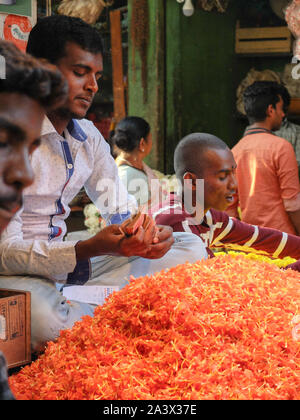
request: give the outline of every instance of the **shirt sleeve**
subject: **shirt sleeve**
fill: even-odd
[[[294,198],[288,200],[288,199],[283,200],[284,206],[286,211],[289,212],[294,212],[300,209],[300,193],[298,193],[298,195]]]
[[[297,197],[300,192],[299,176],[298,171],[298,167],[296,158],[294,150],[292,146],[288,141],[284,140],[283,146],[279,149],[278,154],[276,158],[276,169],[277,173],[283,202],[291,203],[291,200],[297,202]],[[297,207],[294,211],[299,209]]]
[[[213,240],[211,245],[216,246],[226,244],[237,244],[246,248],[251,248],[262,251],[276,258],[289,256],[296,259],[300,259],[300,238],[294,235],[288,235],[288,234],[275,229],[260,227],[248,224],[239,220],[229,217],[222,212],[215,212],[213,222],[217,227],[214,232]]]
[[[108,144],[97,129],[94,126],[92,133],[94,149],[94,165],[92,174],[85,184],[85,188],[88,195],[99,210],[101,215],[105,219],[106,224],[121,223],[137,210],[137,203],[135,198],[128,194],[127,190],[119,177],[117,166],[110,152],[110,148]]]
[[[296,261],[296,262],[289,265],[285,267],[282,267],[283,270],[292,269],[292,270],[300,272],[300,260]]]
[[[65,283],[69,273],[73,272],[76,266],[75,242],[68,241],[64,242],[50,242],[46,240],[23,240],[21,210],[14,218],[2,234],[0,245],[0,275],[27,275],[44,277],[55,282]]]

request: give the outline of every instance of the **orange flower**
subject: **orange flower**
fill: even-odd
[[[300,399],[300,344],[293,339],[292,332],[298,325],[300,299],[299,292],[300,274],[291,270],[284,271],[265,262],[250,260],[242,256],[224,255],[194,264],[185,264],[155,275],[131,280],[130,284],[119,292],[112,294],[104,305],[96,309],[94,317],[86,317],[69,330],[63,331],[56,342],[49,343],[44,353],[39,359],[10,378],[10,386],[18,399],[90,399],[129,400],[250,399]]]

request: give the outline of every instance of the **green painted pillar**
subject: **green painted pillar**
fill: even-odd
[[[129,99],[128,110],[128,115],[141,117],[147,120],[150,125],[153,138],[153,146],[151,155],[146,158],[147,162],[152,168],[164,171],[165,106],[165,56],[164,58],[165,48],[164,25],[165,19],[165,1],[159,0],[147,0],[149,18],[148,19],[148,25],[149,35],[147,45],[147,74],[146,83],[143,82],[142,75],[143,70],[142,59],[136,47],[132,36],[134,18],[132,20],[133,12],[133,8],[136,3],[134,0],[128,0],[129,26],[128,81],[128,95]]]
[[[183,122],[184,118],[183,111],[183,91],[184,67],[182,64],[182,49],[184,45],[182,38],[182,21],[183,17],[182,12],[182,4],[178,4],[175,0],[166,0],[166,23],[165,28],[166,48],[165,52],[166,60],[166,78],[165,101],[166,105],[165,120],[165,135],[166,151],[164,159],[164,163],[165,173],[173,173],[173,158],[174,150],[177,144],[182,137],[183,131]]]

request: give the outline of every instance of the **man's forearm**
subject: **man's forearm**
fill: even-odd
[[[112,225],[105,228],[89,239],[80,241],[75,244],[75,248],[76,258],[77,262],[86,261],[93,257],[104,255],[122,255],[120,247],[120,243],[124,235],[117,225]]]
[[[48,241],[38,240],[33,241],[29,240],[18,240],[7,240],[0,243],[0,275],[32,275],[48,278],[54,281],[63,281],[67,278],[67,274],[73,271],[76,265],[76,257],[74,247],[76,243],[70,241],[49,243]]]
[[[87,260],[93,257],[94,256],[93,247],[93,242],[92,237],[91,239],[80,241],[76,243],[75,247],[76,259],[78,262],[81,261]]]
[[[298,236],[300,236],[300,210],[296,210],[298,211],[291,212],[287,212],[292,223],[296,231]]]

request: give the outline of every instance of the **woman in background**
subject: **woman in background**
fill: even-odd
[[[171,191],[175,191],[178,187],[178,182],[175,175],[165,175],[156,170],[152,170],[144,161],[151,151],[152,145],[152,138],[150,126],[143,118],[131,116],[123,119],[116,125],[115,130],[111,135],[109,141],[111,152],[115,159],[118,168],[119,176],[130,194],[135,196],[139,205],[144,211],[147,206],[151,207],[160,201],[165,201]],[[103,222],[99,211],[94,204],[89,204],[84,207],[85,224],[89,233],[95,234],[104,227]]]
[[[114,134],[112,139],[114,144],[117,148],[118,154],[116,161],[118,168],[120,178],[126,187],[129,193],[135,196],[140,207],[147,204],[151,205],[155,202],[162,199],[162,189],[157,176],[154,172],[143,160],[150,154],[152,147],[152,136],[149,124],[143,118],[131,116],[123,119],[116,125]]]

